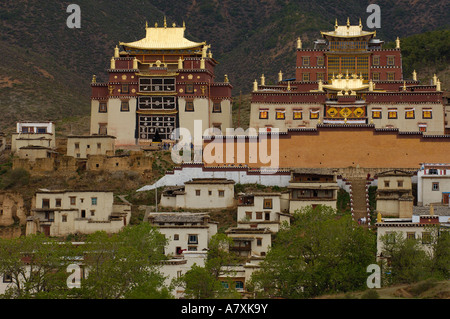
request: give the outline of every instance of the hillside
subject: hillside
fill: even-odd
[[[186,37],[196,41],[206,41],[211,44],[214,56],[220,63],[217,69],[218,81],[227,73],[234,87],[234,96],[249,95],[253,80],[264,73],[268,83],[273,83],[279,70],[283,70],[285,77],[293,77],[295,70],[295,40],[300,35],[305,47],[311,47],[312,41],[319,37],[319,31],[332,29],[336,18],[343,24],[348,16],[353,24],[361,17],[364,25],[369,14],[366,9],[368,3],[356,0],[343,1],[333,0],[286,0],[282,1],[268,0],[261,1],[251,0],[234,1],[228,0],[195,0],[191,2],[177,0],[129,1],[84,0],[76,1],[81,8],[81,29],[70,29],[66,27],[68,1],[5,0],[0,3],[0,110],[0,129],[8,132],[16,120],[61,120],[68,117],[75,122],[83,123],[78,117],[89,115],[89,84],[93,74],[98,75],[98,81],[103,81],[114,46],[120,41],[133,41],[144,37],[145,20],[151,24],[162,21],[165,15],[169,24],[187,22]],[[376,3],[381,7],[382,28],[377,30],[377,36],[386,41],[392,41],[397,36],[404,37],[438,29],[449,28],[450,14],[449,1],[413,0],[381,0]],[[73,125],[81,131],[86,130],[86,125]],[[65,131],[70,131],[69,127],[62,122]]]

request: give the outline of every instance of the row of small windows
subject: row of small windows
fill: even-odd
[[[50,208],[50,199],[42,199],[42,208]],[[61,207],[62,205],[62,199],[58,198],[56,199],[55,200],[55,207]],[[76,205],[76,201],[77,197],[73,196],[69,197],[70,201],[70,205]],[[96,197],[92,197],[91,200],[91,205],[96,206],[98,202],[98,198]],[[80,202],[82,203],[84,202],[84,198],[80,198]]]
[[[405,109],[405,119],[415,119],[415,108]],[[281,109],[275,111],[275,118],[278,120],[284,120],[286,117],[286,111]],[[372,119],[382,119],[382,109],[372,109]],[[388,109],[388,119],[398,119],[398,109]],[[422,109],[422,119],[432,119],[432,109]],[[303,110],[293,110],[293,120],[299,120],[303,119]],[[269,110],[263,109],[259,109],[259,119],[269,119]],[[309,110],[309,119],[319,119],[319,110]]]
[[[354,64],[355,58],[353,57],[341,57],[342,61],[342,65],[345,67],[349,67]],[[303,67],[307,67],[311,66],[311,57],[307,56],[303,56],[305,57],[302,57],[302,65]],[[394,66],[395,64],[395,56],[387,56],[386,59],[386,65],[390,66]],[[380,66],[380,56],[372,56],[372,65],[375,66]],[[324,66],[324,58],[323,56],[319,56],[317,57],[316,58],[316,65],[319,66]],[[337,62],[334,60],[339,58],[338,57],[334,58],[330,58],[329,61],[328,65],[334,65],[332,64]],[[364,59],[364,63],[368,63],[368,58],[366,57],[359,57],[358,60]]]
[[[194,102],[192,101],[186,101],[185,108],[185,112],[193,112],[195,111]],[[213,102],[213,107],[212,112],[215,113],[221,113],[222,111],[221,102]]]
[[[410,109],[405,109],[405,119],[415,119],[415,109],[413,108],[408,108]],[[398,110],[396,109],[388,109],[387,116],[388,114],[388,119],[397,119],[398,117]],[[422,109],[422,119],[432,119],[432,109]],[[372,118],[375,119],[381,119],[382,117],[382,110],[380,109],[373,109],[372,112]]]
[[[129,112],[130,110],[129,101],[122,101],[121,104],[120,111],[123,112]],[[108,109],[107,102],[100,102],[98,112],[101,113],[107,113],[108,111]]]
[[[275,118],[278,120],[282,120],[286,119],[286,111],[284,110],[276,110],[275,114]],[[294,110],[293,113],[293,119],[296,120],[302,120],[303,118],[303,110]],[[318,110],[310,110],[309,113],[309,118],[312,119],[318,119],[320,111]],[[269,111],[267,110],[260,110],[259,113],[259,118],[262,119],[269,119]]]
[[[302,81],[304,82],[313,81],[313,80],[310,73],[305,72],[303,73],[302,74]],[[377,81],[383,80],[381,76],[380,72],[373,72],[371,73],[372,77],[372,80]],[[387,72],[384,80],[393,81],[395,80],[395,72]],[[316,77],[315,81],[325,80],[324,73],[322,72],[318,72],[317,74],[316,72]],[[365,73],[361,73],[363,77],[367,79],[368,77],[368,72],[363,72]],[[333,75],[333,73],[329,73],[329,74],[330,79]]]

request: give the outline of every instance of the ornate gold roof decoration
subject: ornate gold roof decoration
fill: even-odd
[[[149,50],[167,50],[188,49],[206,46],[206,42],[197,43],[186,39],[184,35],[185,29],[185,24],[183,21],[183,27],[167,27],[167,22],[165,17],[164,19],[164,27],[159,28],[157,23],[155,23],[155,27],[148,27],[148,23],[146,23],[146,37],[137,41],[128,43],[120,42],[120,45],[136,49]]]
[[[351,25],[350,22],[349,17],[347,20],[347,24],[343,26],[339,26],[336,18],[335,29],[334,31],[326,32],[321,32],[322,36],[337,37],[341,37],[345,38],[350,37],[355,37],[370,36],[372,37],[376,35],[375,31],[371,32],[367,31],[362,31],[363,27],[360,18],[359,25]]]
[[[352,94],[350,95],[355,95],[357,91],[368,89],[370,85],[364,84],[364,80],[362,76],[358,76],[357,74],[352,74],[350,77],[347,71],[345,78],[342,74],[338,74],[335,78],[334,74],[330,81],[331,83],[328,85],[322,85],[322,88],[340,92],[337,94],[344,92],[345,95]]]

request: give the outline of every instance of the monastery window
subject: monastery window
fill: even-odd
[[[100,102],[99,105],[99,111],[97,112],[102,113],[107,113],[107,103],[105,102]]]
[[[67,215],[62,215],[62,222],[67,222]]]
[[[387,75],[387,79],[388,81],[392,81],[395,80],[395,73],[393,72],[388,72]]]
[[[92,197],[91,200],[91,204],[95,206],[96,204],[97,206],[97,197]]]
[[[310,110],[310,119],[318,119],[319,117],[319,112],[321,111],[317,110]]]
[[[395,233],[390,231],[385,233],[387,234],[385,235],[387,240],[385,241],[390,244],[394,244],[395,242]]]
[[[387,188],[391,187],[390,186],[390,182],[389,181],[385,181],[384,183],[384,187]]]
[[[200,196],[201,194],[201,190],[196,190],[195,193],[196,191],[196,196]]]
[[[310,57],[302,57],[302,66],[310,66]]]
[[[408,239],[415,239],[415,232],[407,232],[406,237]]]
[[[122,101],[121,104],[121,112],[129,112],[130,110],[129,105],[129,101]]]
[[[99,135],[107,135],[107,124],[105,123],[100,123],[99,126]]]
[[[12,275],[9,273],[7,273],[3,275],[3,283],[12,283]]]
[[[97,143],[97,149],[100,150],[101,150],[101,143]]]
[[[388,112],[388,118],[391,119],[397,119],[397,109],[389,109]]]
[[[409,108],[411,109],[406,109],[405,114],[405,119],[414,119],[415,117],[415,109],[413,108]]]
[[[259,118],[262,119],[268,119],[268,110],[260,110],[259,113]]]
[[[79,143],[75,143],[75,149],[80,149],[80,144]]]
[[[439,182],[433,182],[432,185],[432,191],[439,191]]]
[[[300,110],[294,110],[293,113],[293,119],[296,120],[300,120],[304,117],[301,115],[304,113]]]
[[[76,205],[76,197],[72,196],[70,198],[70,205]]]
[[[422,235],[422,244],[431,244],[432,241],[431,234],[430,232],[423,232]]]
[[[171,92],[175,91],[175,78],[140,78],[139,83],[139,88],[140,92]]]
[[[49,208],[50,206],[50,200],[48,199],[43,199],[42,202],[42,208]]]
[[[419,131],[422,132],[426,132],[427,130],[427,124],[425,123],[419,123]]]
[[[324,58],[323,56],[319,56],[318,58],[317,56],[317,66],[324,66]]]
[[[256,212],[256,219],[258,220],[262,220],[263,219],[263,215],[262,214],[264,213],[260,212]]]
[[[268,221],[270,220],[270,214],[271,213],[267,212],[265,214],[265,220]]]
[[[423,119],[432,119],[432,109],[423,109],[422,114]]]
[[[372,65],[377,66],[381,65],[380,64],[380,56],[375,56],[375,54],[372,58]]]
[[[262,245],[262,238],[257,238],[257,246],[261,247]]]
[[[218,193],[219,198],[220,197],[224,197],[224,192],[225,194],[224,190],[219,190]]]
[[[179,234],[174,234],[174,240],[178,241],[179,239]]]
[[[382,113],[381,109],[373,109],[372,112],[372,118],[375,119],[381,119],[382,117]]]
[[[191,233],[188,237],[188,244],[198,244],[198,235],[192,234]]]
[[[302,79],[304,82],[309,81],[310,81],[310,74],[308,73],[303,73],[302,75]]]
[[[213,113],[221,113],[222,111],[221,106],[221,102],[214,102],[213,105]]]
[[[246,218],[250,220],[252,219],[252,212],[248,211],[246,213],[245,211]]]
[[[387,59],[387,65],[390,66],[391,66],[395,65],[395,57],[393,56],[388,56]]]
[[[185,111],[188,112],[194,112],[194,102],[192,101],[186,101]]]
[[[39,134],[43,134],[47,133],[47,128],[43,127],[38,127],[37,129],[37,133]]]
[[[397,187],[400,187],[398,188],[403,187],[403,182],[404,181],[400,180],[398,181],[397,182]]]
[[[429,169],[428,172],[428,174],[433,175],[438,175],[438,170],[436,169]]]
[[[316,74],[316,80],[319,81],[324,81],[324,73],[322,72],[320,72]]]
[[[95,210],[91,210],[90,212],[91,216],[95,216]]]
[[[277,110],[276,113],[276,119],[279,120],[284,120],[285,118],[285,111],[283,110]]]
[[[264,209],[272,209],[272,199],[264,199]]]
[[[212,195],[212,191],[210,189],[208,192],[209,197],[210,196]]]
[[[373,72],[372,75],[372,80],[377,81],[381,80],[380,79],[380,73],[378,72]]]
[[[189,94],[193,94],[194,92],[194,85],[192,84],[186,84],[186,88],[185,93]]]
[[[124,94],[128,94],[129,92],[129,85],[127,84],[122,84],[121,93]]]
[[[55,207],[61,207],[62,206],[61,202],[62,203],[61,199],[59,198],[58,197],[55,201]]]

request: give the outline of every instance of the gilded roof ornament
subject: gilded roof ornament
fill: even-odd
[[[417,75],[416,70],[414,70],[412,76],[413,74],[413,80],[416,81],[417,81]]]
[[[166,16],[164,16],[164,28],[167,28],[167,23]]]
[[[395,43],[396,41],[396,49],[400,49],[400,41],[399,37],[397,37]]]

